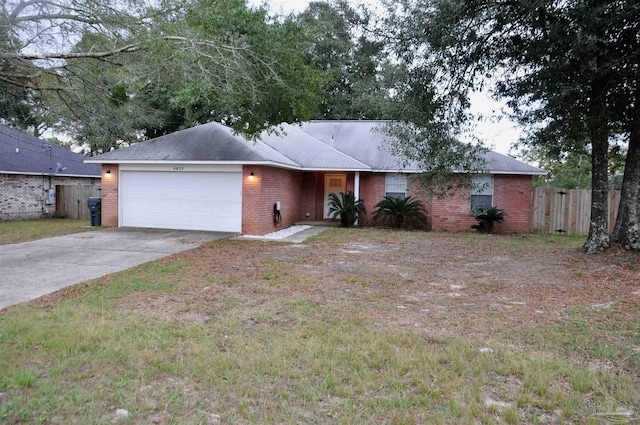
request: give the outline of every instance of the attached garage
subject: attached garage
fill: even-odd
[[[136,170],[120,169],[119,184],[119,226],[132,227],[237,232],[242,232],[242,176],[241,167],[226,167],[221,171],[189,171],[190,167],[181,166],[172,171]]]

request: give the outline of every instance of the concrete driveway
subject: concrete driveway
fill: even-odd
[[[39,240],[20,244],[0,245],[0,309],[22,302],[34,299],[62,288],[115,272],[123,270],[179,252],[195,248],[204,243],[236,235],[231,233],[201,232],[147,229],[113,228]]]

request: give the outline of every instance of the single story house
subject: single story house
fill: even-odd
[[[385,121],[312,121],[298,125],[283,124],[279,134],[264,133],[258,141],[253,142],[233,133],[232,129],[217,123],[209,123],[96,156],[85,162],[102,165],[102,225],[237,232],[252,235],[264,234],[300,221],[316,221],[329,219],[327,200],[329,194],[352,191],[363,200],[371,216],[375,206],[386,194],[411,195],[411,186],[406,177],[418,171],[415,167],[399,167],[400,161],[385,149],[386,136],[376,129]],[[532,176],[546,174],[543,170],[491,151],[487,156],[490,174],[479,176],[485,184],[481,193],[468,193],[442,200],[426,201],[431,228],[435,230],[468,230],[475,221],[471,214],[470,199],[481,197],[484,202],[504,208],[509,216],[497,230],[508,232],[529,232],[531,228],[532,204]],[[274,220],[274,210],[280,208],[280,220]]]
[[[56,215],[55,189],[56,185],[99,185],[101,180],[100,165],[83,163],[86,157],[47,141],[4,126],[0,126],[0,221],[30,219]]]

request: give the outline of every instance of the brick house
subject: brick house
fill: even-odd
[[[386,139],[384,134],[376,130],[383,121],[313,121],[299,125],[284,124],[278,134],[263,134],[257,142],[248,141],[223,125],[211,123],[178,132],[94,157],[86,161],[102,165],[102,224],[113,226],[225,231],[254,235],[264,234],[300,221],[328,220],[327,194],[351,191],[364,201],[369,213],[385,195],[407,196],[412,194],[411,176],[420,171],[414,166],[400,167],[400,161],[385,149]],[[532,176],[546,174],[543,170],[494,152],[488,152],[487,157],[490,173],[473,177],[483,183],[481,192],[461,192],[453,198],[425,201],[429,214],[430,227],[435,230],[468,230],[475,221],[471,213],[471,203],[480,202],[505,208],[509,217],[495,229],[504,232],[529,232],[531,227],[532,201]],[[280,205],[281,221],[273,220],[274,205]]]
[[[0,221],[31,219],[56,215],[55,189],[57,185],[100,185],[100,166],[95,164],[84,164],[86,157],[59,146],[10,128],[0,126]]]

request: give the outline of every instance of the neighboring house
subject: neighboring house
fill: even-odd
[[[412,193],[406,177],[419,171],[413,167],[399,168],[400,161],[385,149],[386,137],[377,129],[383,121],[313,121],[299,125],[282,125],[283,134],[263,134],[260,140],[254,143],[234,134],[230,128],[216,123],[205,124],[97,156],[86,161],[102,165],[102,224],[114,226],[227,231],[258,235],[302,221],[315,221],[328,219],[327,197],[331,193],[352,191],[365,202],[370,217],[374,207],[385,195],[404,196]],[[487,156],[491,173],[477,177],[487,184],[482,192],[427,202],[430,225],[435,230],[468,230],[475,221],[471,213],[470,202],[482,202],[504,208],[509,215],[497,230],[509,232],[529,232],[531,227],[532,176],[546,173],[542,170],[506,156],[491,152]],[[276,204],[280,206],[281,221],[273,220],[273,211]]]
[[[10,128],[0,126],[0,221],[38,218],[55,215],[55,185],[89,185],[100,184],[100,166],[95,164],[84,164],[86,157],[59,146]]]

